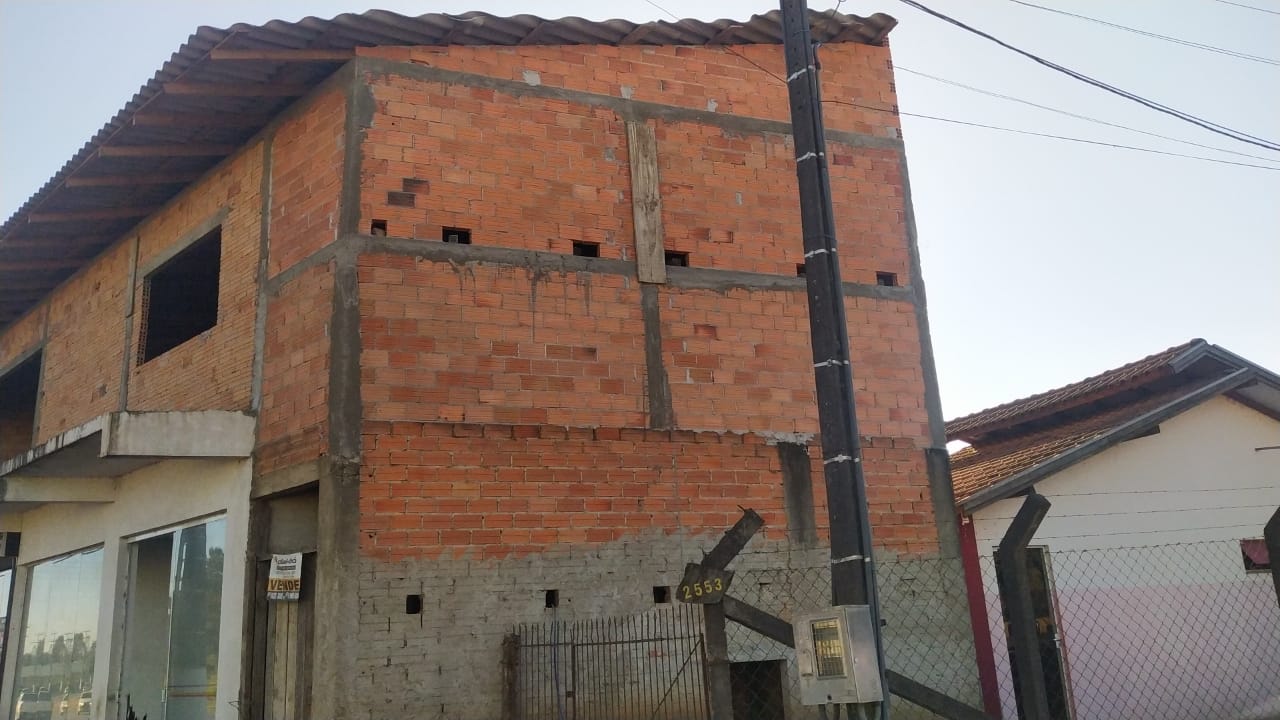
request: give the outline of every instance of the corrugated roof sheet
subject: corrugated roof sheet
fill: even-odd
[[[455,15],[437,13],[411,17],[378,10],[326,19],[310,17],[294,22],[272,21],[260,26],[240,24],[224,29],[200,27],[122,109],[0,228],[0,328],[9,324],[120,236],[249,139],[291,101],[333,73],[357,47],[397,45],[555,45],[560,44],[677,45],[778,44],[783,40],[778,10],[742,21],[727,20],[634,23],[624,20],[591,21],[572,17],[550,20],[530,15],[500,17],[478,12]],[[881,44],[897,21],[884,13],[865,17],[811,10],[813,37],[823,43]],[[194,83],[271,90],[277,94],[253,96],[203,92]],[[271,56],[281,51],[309,53],[308,62],[285,62]]]

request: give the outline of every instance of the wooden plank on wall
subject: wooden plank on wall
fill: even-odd
[[[661,212],[661,200],[657,160],[657,148],[654,128],[645,123],[630,121],[626,123],[630,163],[632,200],[638,277],[641,282],[666,283],[666,271]]]

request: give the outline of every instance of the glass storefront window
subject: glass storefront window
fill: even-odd
[[[22,648],[17,663],[12,717],[21,720],[45,719],[70,720],[88,713],[93,678],[103,553],[99,548],[32,565],[31,569],[25,621],[22,632]]]
[[[220,519],[145,538],[130,544],[129,600],[126,615],[123,668],[119,696],[138,718],[145,716],[150,720],[208,720],[214,718],[226,521]]]

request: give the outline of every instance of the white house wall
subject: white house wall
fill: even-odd
[[[118,677],[128,569],[128,541],[134,536],[210,516],[225,514],[226,532],[218,659],[217,720],[234,720],[238,715],[235,705],[239,693],[245,566],[251,467],[249,460],[172,460],[152,465],[115,480],[117,490],[115,502],[100,504],[48,504],[6,519],[4,528],[22,532],[18,578],[11,621],[12,635],[1,700],[6,715],[11,707],[13,678],[25,611],[22,607],[29,564],[100,545],[104,548],[93,691],[93,720],[116,718],[114,706],[101,700],[112,696]]]
[[[1125,442],[1040,482],[1035,489],[1053,503],[1032,543],[1048,549],[1061,630],[1078,718],[1129,720],[1172,717],[1247,717],[1243,709],[1275,685],[1275,668],[1280,665],[1280,614],[1269,575],[1245,572],[1238,540],[1260,537],[1264,524],[1280,504],[1280,452],[1257,452],[1255,448],[1280,444],[1280,423],[1226,398],[1216,398],[1162,424],[1158,434]],[[1007,685],[1009,672],[991,557],[1022,501],[1015,497],[978,510],[973,518],[988,605],[998,676]],[[1011,692],[1003,692],[1006,717],[1016,717]],[[1241,658],[1241,637],[1255,657]],[[1191,625],[1169,621],[1189,617]]]

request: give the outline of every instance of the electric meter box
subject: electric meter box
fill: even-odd
[[[870,703],[884,701],[870,609],[863,604],[831,607],[797,616],[793,623],[796,656],[799,674],[801,702],[805,705],[822,705],[830,703]]]

